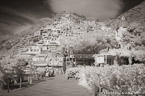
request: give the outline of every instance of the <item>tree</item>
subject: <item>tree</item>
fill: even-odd
[[[140,25],[142,24],[136,23],[131,23],[129,27],[128,25],[128,31],[125,33],[124,34],[123,42],[130,43],[128,42],[132,42],[133,43],[133,47],[141,46],[141,45],[145,46],[144,44],[145,36],[144,30],[145,30],[144,26]]]
[[[18,59],[18,60],[15,66],[14,65],[14,69],[16,73],[16,74],[20,79],[20,89],[22,86],[22,78],[23,78],[25,73],[24,70],[25,70],[28,63],[23,59]]]
[[[2,73],[2,77],[1,75],[0,78],[2,81],[2,88],[5,88],[7,85],[8,94],[9,92],[10,86],[10,82],[12,78],[13,80],[14,74],[12,67],[8,61],[4,61],[6,62],[0,62],[4,64],[4,67],[1,63],[0,68],[0,72]]]

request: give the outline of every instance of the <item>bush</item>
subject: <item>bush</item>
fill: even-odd
[[[67,69],[65,74],[67,79],[72,78],[79,79],[80,75],[79,77],[80,68],[69,68]]]
[[[96,67],[89,67],[83,68],[83,72],[82,70],[80,77],[81,76],[79,81],[79,85],[81,85],[88,89],[91,92],[93,92],[94,88],[94,86],[103,90],[102,93],[104,92],[108,92],[107,93],[106,96],[107,96],[107,94],[111,94],[111,95],[112,96],[117,96],[115,95],[124,96],[126,94],[133,96],[137,95],[135,94],[140,94],[142,95],[145,89],[145,66],[143,65],[126,65],[122,66],[114,66]],[[98,93],[98,90],[94,90],[97,91]],[[115,93],[113,94],[110,93]]]

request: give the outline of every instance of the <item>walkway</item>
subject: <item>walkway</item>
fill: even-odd
[[[63,77],[65,76],[60,75],[62,76],[58,76],[54,78],[48,78],[46,81],[42,82],[39,83],[30,87],[15,91],[11,91],[11,92],[4,95],[0,94],[0,96],[91,96],[86,89],[85,89],[81,86],[78,85],[78,81],[77,81],[73,79],[67,80]]]

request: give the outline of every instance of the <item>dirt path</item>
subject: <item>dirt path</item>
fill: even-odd
[[[67,80],[64,78],[65,77],[61,75],[53,78],[49,78],[45,81],[39,83],[30,87],[26,88],[20,90],[12,91],[8,94],[6,94],[0,95],[1,96],[91,96],[89,92],[88,94],[88,91],[81,86],[78,85],[78,81],[77,81],[73,79]]]

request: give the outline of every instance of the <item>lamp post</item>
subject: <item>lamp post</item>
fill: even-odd
[[[63,68],[64,74],[66,72],[66,68],[67,64],[66,59],[68,58],[65,58],[69,55],[68,54],[66,47],[64,47],[63,50],[64,61],[63,64]]]

